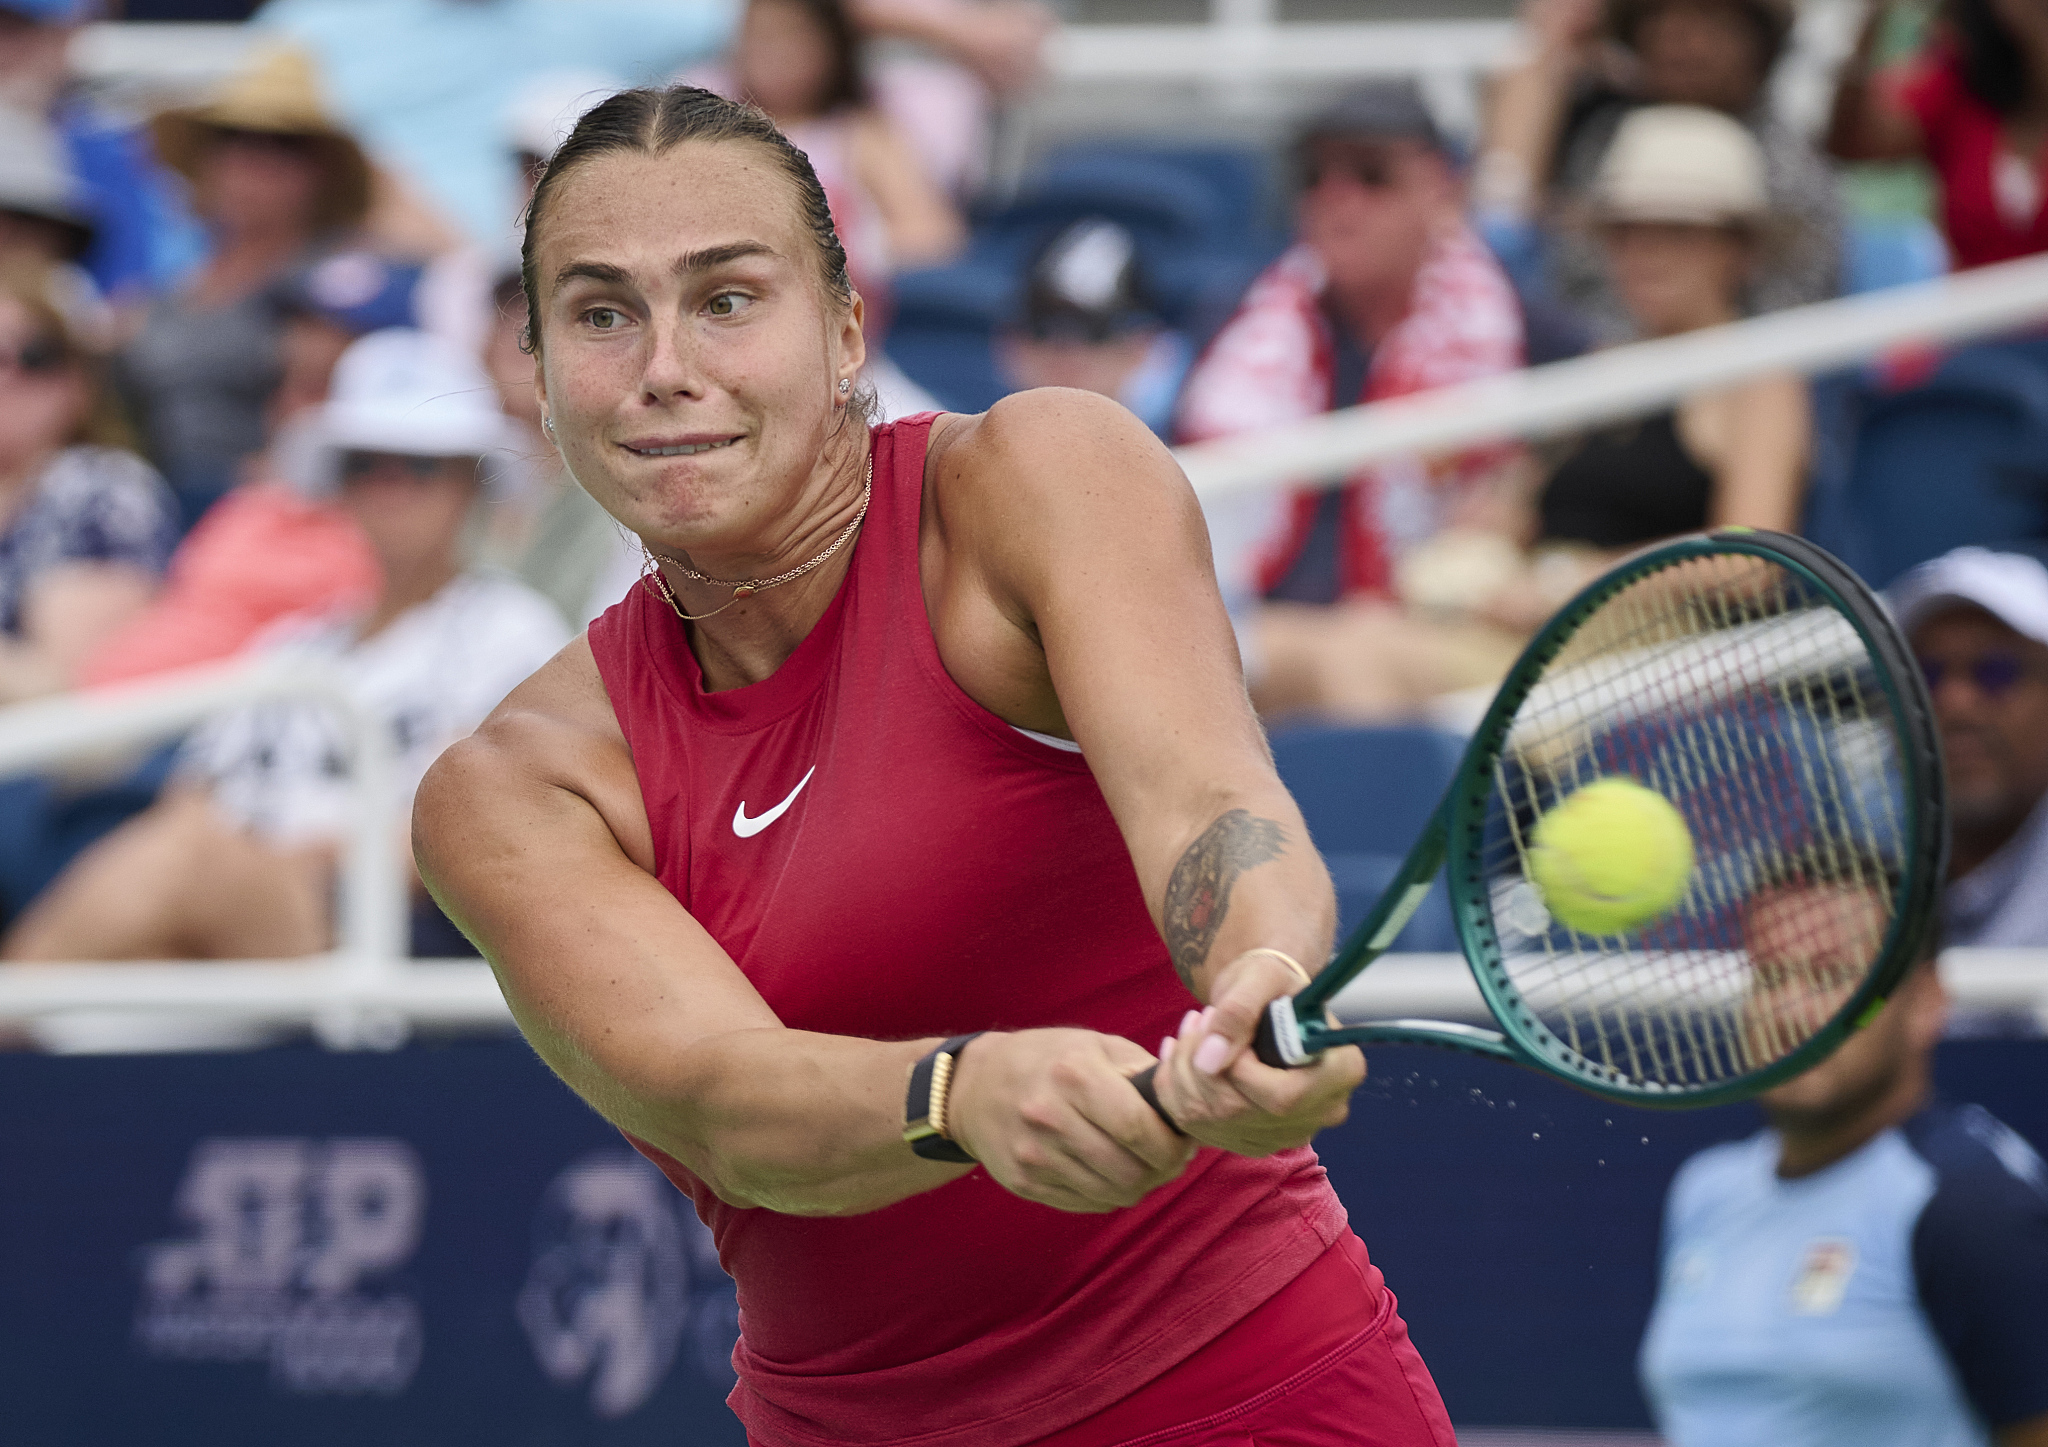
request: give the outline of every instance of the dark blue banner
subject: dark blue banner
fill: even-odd
[[[522,1044],[510,1040],[421,1046],[383,1057],[288,1049],[234,1055],[0,1060],[0,1440],[12,1447],[360,1447],[736,1445],[744,1440],[723,1404],[737,1319],[731,1290],[689,1205],[541,1067]],[[1661,1192],[1685,1155],[1756,1126],[1746,1107],[1679,1116],[1622,1110],[1505,1066],[1415,1050],[1381,1050],[1349,1124],[1325,1138],[1324,1158],[1461,1424],[1635,1428],[1648,1422],[1633,1383],[1633,1352],[1650,1303]],[[1945,1046],[1940,1071],[1950,1095],[1983,1103],[2037,1143],[2048,1143],[2048,1041],[1980,1041]]]

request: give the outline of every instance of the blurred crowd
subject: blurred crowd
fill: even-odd
[[[2048,251],[2048,10],[2034,0],[1871,1],[1820,137],[1787,123],[1771,87],[1797,21],[1790,0],[1526,0],[1521,60],[1491,81],[1476,135],[1450,134],[1415,81],[1376,79],[1315,107],[1272,153],[1157,144],[1071,148],[1013,197],[987,194],[996,108],[1037,86],[1053,18],[1033,0],[272,0],[254,17],[247,63],[201,96],[145,117],[107,110],[70,68],[95,0],[0,0],[0,706],[262,652],[320,666],[390,731],[394,833],[426,765],[641,575],[640,550],[576,485],[540,432],[518,266],[517,219],[543,164],[583,109],[624,85],[683,81],[758,103],[815,163],[863,300],[882,413],[979,409],[1010,389],[1070,385],[1115,397],[1169,442],[1194,444],[1871,288]],[[1801,376],[1759,376],[1560,442],[1377,463],[1333,487],[1280,489],[1209,507],[1215,565],[1265,718],[1459,725],[1554,608],[1624,552],[1718,524],[1813,532],[1878,575],[1925,671],[1947,752],[1955,848],[1942,928],[1948,944],[2048,948],[2048,357],[2023,338],[1974,371],[1927,357],[1845,409]],[[1663,1288],[1643,1355],[1644,1380],[1674,1441],[1783,1441],[1756,1411],[1787,1380],[1835,1415],[1840,1440],[2047,1441],[2041,1162],[1995,1120],[1929,1102],[1928,1060],[1947,1008],[1930,965],[1836,1058],[1764,1097],[1774,1131],[1695,1160],[1673,1192]],[[275,701],[220,716],[172,746],[0,783],[0,956],[16,961],[305,957],[333,944],[353,741],[319,706]],[[1886,391],[1948,379],[1926,395],[2027,415],[1987,444],[1943,414],[1883,455],[1936,458],[1884,496],[1841,492],[1841,454],[1887,417]],[[1820,914],[1854,955],[1884,902],[1826,880],[1770,909]],[[1909,161],[1932,189],[1921,232],[1872,216],[1869,166]],[[415,887],[413,952],[463,954],[469,946]],[[1830,486],[1866,533],[1826,531]]]
[[[541,166],[583,109],[623,85],[683,81],[758,103],[818,168],[865,308],[883,414],[979,409],[1010,389],[1062,384],[1116,397],[1171,443],[1198,443],[1843,294],[2048,250],[2048,26],[2024,0],[1873,1],[1819,137],[1786,122],[1771,97],[1797,19],[1789,0],[1527,0],[1520,61],[1489,81],[1476,134],[1451,133],[1415,80],[1377,79],[1324,98],[1267,150],[1106,140],[1053,155],[1017,193],[989,194],[995,116],[1041,83],[1052,14],[1029,0],[603,0],[568,7],[509,0],[272,0],[252,18],[244,63],[205,92],[147,116],[113,111],[70,65],[96,0],[0,0],[0,704],[272,650],[326,659],[393,733],[401,792],[516,681],[633,585],[641,553],[574,483],[540,433],[518,271],[517,219]],[[1330,488],[1281,488],[1209,508],[1215,557],[1256,700],[1266,718],[1459,724],[1555,606],[1625,551],[1713,524],[1806,529],[1840,427],[1806,378],[1765,375],[1559,442],[1378,463]],[[351,743],[318,708],[273,703],[220,720],[171,748],[0,785],[0,952],[15,960],[301,956],[330,943]],[[2025,885],[2048,861],[2048,574],[2028,550],[2048,528],[1985,536],[1916,627],[1958,772],[1957,940],[2048,946],[2048,917]],[[1853,178],[1909,160],[1933,183],[1923,248],[1885,248]],[[434,955],[467,948],[417,891],[415,949]],[[1901,567],[1947,551],[1937,533],[1889,528]]]

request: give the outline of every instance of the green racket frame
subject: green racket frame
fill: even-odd
[[[1627,560],[1577,593],[1527,645],[1484,716],[1431,823],[1367,918],[1305,989],[1273,1002],[1259,1032],[1257,1052],[1268,1065],[1302,1066],[1327,1049],[1346,1044],[1419,1044],[1490,1057],[1552,1074],[1596,1095],[1636,1106],[1692,1109],[1749,1097],[1810,1067],[1875,1015],[1929,940],[1947,857],[1945,790],[1937,733],[1925,684],[1903,638],[1867,585],[1836,558],[1802,539],[1767,531],[1730,528],[1676,540]],[[1906,731],[1901,743],[1908,838],[1899,902],[1873,971],[1837,1013],[1798,1048],[1761,1070],[1710,1086],[1677,1088],[1632,1079],[1572,1051],[1526,1007],[1504,964],[1479,853],[1495,768],[1518,710],[1547,667],[1586,620],[1624,587],[1685,560],[1733,553],[1753,555],[1784,567],[1820,593],[1850,622],[1875,660],[1882,688]],[[1385,952],[1424,899],[1447,860],[1451,910],[1462,950],[1498,1030],[1451,1022],[1400,1019],[1336,1027],[1324,1021],[1324,1009],[1342,988]]]

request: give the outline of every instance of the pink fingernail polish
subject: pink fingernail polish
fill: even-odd
[[[1205,1008],[1202,1012],[1200,1018],[1200,1025],[1205,1031],[1213,1025],[1215,1017],[1215,1009],[1213,1005]]]
[[[1210,1035],[1204,1038],[1194,1057],[1194,1066],[1201,1073],[1211,1075],[1218,1074],[1229,1054],[1230,1045],[1227,1039],[1218,1035]]]
[[[1171,1061],[1176,1041],[1174,1036],[1168,1036],[1163,1038],[1158,1054],[1160,1065],[1166,1065]]]
[[[1179,1031],[1184,1034],[1189,1030],[1190,1026],[1200,1019],[1200,1011],[1190,1008],[1184,1015]]]

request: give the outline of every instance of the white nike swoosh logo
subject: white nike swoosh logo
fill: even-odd
[[[776,805],[755,818],[747,817],[745,801],[741,801],[735,813],[732,824],[733,833],[741,838],[749,838],[763,831],[781,817],[791,806],[815,772],[815,764],[789,795]]]

